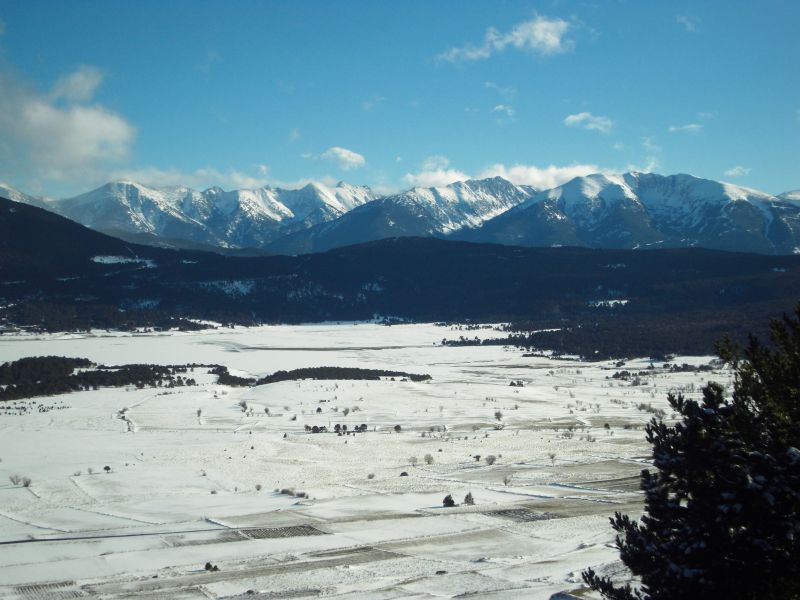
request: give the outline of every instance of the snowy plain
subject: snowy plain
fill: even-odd
[[[556,592],[582,590],[580,571],[591,565],[611,573],[619,569],[608,519],[616,510],[638,516],[642,508],[637,476],[650,460],[643,429],[655,410],[666,409],[669,389],[695,396],[709,379],[728,384],[730,373],[669,373],[645,360],[627,361],[623,369],[644,373],[637,385],[613,379],[615,363],[524,356],[520,350],[502,346],[442,347],[442,338],[501,336],[491,328],[467,331],[431,325],[323,324],[144,334],[110,333],[0,336],[0,363],[28,356],[55,355],[88,358],[98,363],[223,364],[234,374],[260,377],[282,369],[321,366],[359,367],[431,374],[431,381],[296,381],[231,389],[197,368],[195,387],[104,389],[25,401],[30,411],[0,410],[0,598],[293,598],[345,596],[349,598],[548,598]],[[367,432],[349,435],[307,433],[306,425],[367,425]],[[675,363],[706,364],[711,357],[679,357]],[[29,488],[10,484],[10,475],[31,477]],[[444,509],[442,499],[450,493],[458,506]],[[476,504],[463,504],[467,492]],[[220,570],[205,570],[208,561]]]

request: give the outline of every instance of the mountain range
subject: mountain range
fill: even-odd
[[[712,352],[712,342],[727,332],[741,337],[791,309],[800,295],[800,256],[772,256],[687,248],[636,250],[574,248],[527,248],[416,237],[391,238],[300,256],[230,257],[211,252],[169,249],[131,243],[98,232],[40,208],[0,199],[0,334],[12,324],[48,330],[149,326],[199,326],[186,318],[234,323],[293,322],[372,319],[375,315],[413,320],[464,321],[529,320],[533,329],[569,328],[582,334],[580,353],[593,356],[596,350],[617,355],[657,352]]]
[[[0,184],[0,195],[49,210],[92,228],[126,240],[161,246],[229,251],[248,248],[275,254],[303,254],[392,237],[417,236],[521,246],[574,246],[623,249],[693,247],[772,254],[800,253],[800,189],[775,196],[743,187],[682,174],[668,176],[633,172],[619,175],[599,174],[578,177],[547,191],[514,184],[500,177],[458,182],[443,187],[416,188],[383,197],[366,187],[340,182],[332,187],[313,182],[299,189],[271,188],[225,191],[217,187],[199,191],[186,187],[151,187],[132,182],[113,182],[79,196],[59,200],[30,196]]]

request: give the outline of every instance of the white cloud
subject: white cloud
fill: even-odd
[[[616,142],[611,146],[613,150],[615,150],[619,151],[625,149],[625,145],[621,142]]]
[[[517,164],[510,166],[498,163],[489,166],[480,171],[476,177],[480,179],[499,176],[518,185],[530,185],[540,189],[548,189],[562,184],[578,176],[583,176],[600,172],[609,172],[593,164],[578,164],[563,166],[552,165],[544,167],[539,167],[532,165]],[[459,181],[467,180],[472,178],[469,174],[451,167],[449,161],[444,156],[432,156],[423,162],[421,171],[413,174],[409,173],[404,176],[404,181],[411,186],[426,187],[444,186]]]
[[[670,125],[667,130],[671,133],[683,133],[696,134],[701,133],[704,127],[702,124],[694,123],[691,123],[683,125]]]
[[[596,116],[589,112],[585,112],[569,115],[564,119],[563,123],[568,126],[578,126],[588,130],[594,130],[603,133],[609,133],[613,127],[614,123],[609,117],[603,116]]]
[[[433,171],[438,170],[445,169],[449,167],[450,163],[449,159],[445,156],[441,155],[433,155],[426,158],[423,162],[421,166],[423,171]]]
[[[625,171],[632,172],[650,173],[660,169],[660,161],[658,157],[654,156],[646,156],[644,164],[630,163],[625,167]]]
[[[497,104],[492,110],[493,113],[500,113],[505,115],[510,118],[513,118],[515,115],[515,111],[514,107],[509,105],[503,104]]]
[[[662,149],[655,142],[655,138],[652,136],[647,136],[642,139],[642,145],[647,152],[654,153],[660,153]]]
[[[568,51],[574,47],[574,42],[565,36],[571,28],[571,23],[559,18],[552,19],[538,15],[534,19],[514,25],[510,31],[503,33],[494,28],[490,28],[486,31],[483,43],[477,46],[471,44],[451,48],[441,54],[437,58],[442,61],[450,62],[471,61],[489,58],[493,54],[511,48],[540,55],[550,55]]]
[[[301,137],[301,133],[299,129],[297,128],[293,128],[290,132],[288,138],[289,142],[294,142],[298,141]]]
[[[654,136],[646,136],[641,139],[641,144],[646,153],[644,160],[644,164],[634,163],[630,163],[625,167],[625,171],[641,172],[648,173],[658,170],[661,166],[661,161],[662,149],[655,141]]]
[[[532,165],[515,164],[509,167],[499,163],[490,166],[477,175],[481,178],[499,176],[518,185],[530,185],[540,189],[547,189],[558,186],[576,177],[604,171],[595,164],[577,164],[565,166],[558,166],[552,165],[545,167],[539,167]]]
[[[334,146],[320,154],[308,153],[302,153],[300,157],[309,160],[325,160],[333,163],[343,170],[350,170],[360,168],[366,165],[366,160],[364,156],[351,150],[342,147]]]
[[[85,102],[91,100],[94,96],[103,79],[103,75],[101,71],[95,67],[88,65],[82,65],[72,73],[59,79],[54,88],[52,94],[53,99],[62,99],[68,102]]]
[[[366,165],[366,160],[364,156],[356,152],[342,147],[335,146],[330,148],[321,154],[320,158],[333,162],[340,168],[344,170],[350,170],[360,168]]]
[[[516,95],[517,91],[514,87],[510,86],[502,86],[494,82],[490,81],[486,81],[484,84],[484,88],[493,90],[497,93],[504,98],[509,99],[513,99]]]
[[[725,171],[724,175],[728,177],[739,177],[749,175],[751,171],[751,168],[738,165]]]
[[[683,15],[678,15],[676,18],[676,22],[684,27],[685,31],[689,32],[694,33],[699,31],[700,18],[691,16]]]
[[[603,168],[595,164],[579,163],[568,165],[551,165],[542,167],[534,165],[519,164],[507,165],[500,163],[493,164],[481,170],[474,178],[480,179],[499,176],[517,185],[529,185],[541,190],[557,187],[575,178],[598,173],[609,175],[621,173],[627,171],[652,172],[659,167],[658,157],[647,156],[644,165],[629,164],[623,169]],[[420,172],[407,174],[402,178],[406,184],[417,187],[431,187],[444,186],[459,181],[465,181],[474,177],[469,174],[451,167],[446,158],[441,156],[433,156],[424,161]]]
[[[422,162],[420,171],[416,173],[407,173],[402,179],[409,185],[413,187],[437,187],[444,186],[459,181],[469,179],[469,175],[457,169],[450,168],[450,161],[446,156],[440,155],[433,155],[428,157]]]
[[[184,171],[173,168],[164,169],[153,167],[113,170],[108,177],[113,180],[128,180],[155,187],[168,186],[185,186],[196,189],[205,189],[215,186],[219,186],[225,189],[254,189],[270,184],[269,180],[265,177],[267,166],[258,164],[257,169],[259,175],[255,176],[232,169],[224,172],[212,167],[199,168],[193,171]]]
[[[465,173],[456,169],[437,169],[428,171],[421,171],[417,173],[407,173],[402,179],[409,185],[413,187],[441,187],[459,181],[469,180],[469,176]]]
[[[200,168],[192,171],[187,171],[174,168],[163,169],[155,167],[120,169],[113,171],[108,175],[108,179],[115,180],[127,180],[155,187],[170,186],[185,186],[199,190],[203,190],[216,185],[226,190],[241,189],[254,189],[269,186],[287,189],[298,189],[312,183],[321,183],[330,187],[335,186],[339,179],[329,175],[313,178],[301,178],[294,180],[284,180],[268,177],[269,167],[265,165],[255,165],[255,174],[248,173],[233,169],[222,171],[213,167]]]
[[[86,179],[96,179],[108,164],[122,161],[127,158],[136,133],[134,127],[123,117],[97,103],[91,103],[94,93],[102,81],[102,74],[94,67],[82,66],[72,73],[60,79],[49,93],[42,93],[28,85],[8,69],[0,69],[0,172],[0,177],[12,173],[17,178],[27,178],[40,184],[44,180],[65,182]]]

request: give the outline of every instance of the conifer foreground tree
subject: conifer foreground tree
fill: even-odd
[[[640,585],[619,587],[590,569],[582,574],[587,584],[611,600],[652,599],[800,599],[800,304],[792,317],[771,323],[772,347],[767,347],[752,337],[743,353],[727,342],[719,346],[720,356],[733,368],[735,375],[732,393],[727,398],[721,385],[710,383],[704,388],[701,402],[670,395],[667,401],[682,418],[672,427],[654,418],[646,428],[648,442],[653,446],[653,471],[643,470],[640,483],[645,495],[645,513],[639,522],[617,512],[611,522],[622,561],[639,580]]]

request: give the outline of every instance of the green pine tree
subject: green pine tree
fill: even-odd
[[[654,418],[646,428],[648,442],[653,446],[653,471],[643,470],[640,483],[645,495],[645,513],[639,522],[617,512],[611,522],[622,561],[641,583],[619,587],[590,569],[582,574],[587,584],[610,600],[698,598],[753,599],[800,599],[800,373],[800,305],[793,316],[771,323],[771,348],[752,337],[743,353],[727,341],[719,346],[720,356],[735,369],[733,392],[727,398],[721,385],[708,383],[699,402],[670,394],[667,401],[682,420],[671,427]]]

